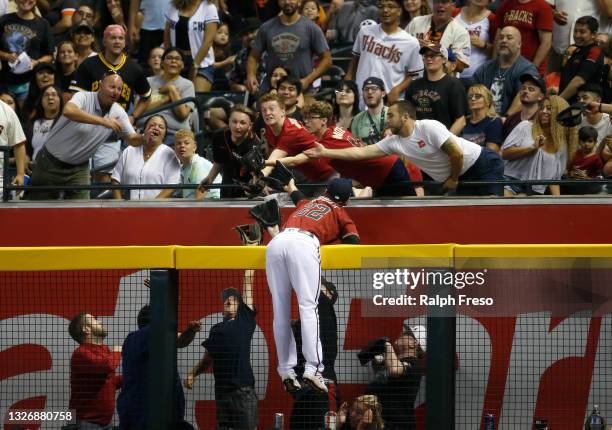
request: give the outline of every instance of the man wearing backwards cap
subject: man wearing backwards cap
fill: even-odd
[[[133,113],[130,118],[131,122],[146,110],[151,92],[149,84],[140,66],[133,60],[127,57],[125,52],[126,42],[126,33],[124,27],[114,24],[106,27],[103,36],[104,50],[96,56],[85,59],[76,72],[75,77],[69,89],[76,92],[83,91],[97,91],[104,76],[110,71],[115,72],[123,78],[123,86],[117,103],[128,112],[136,93],[141,97],[134,107]],[[113,163],[117,161],[120,153],[120,141],[104,143],[93,156],[93,168],[111,165],[106,171],[96,174],[96,181],[101,182],[110,182],[110,173]]]
[[[212,365],[215,382],[215,391],[217,428],[253,430],[257,427],[258,418],[257,399],[254,387],[255,381],[250,362],[251,348],[251,343],[256,325],[255,321],[256,311],[253,306],[253,288],[254,270],[246,270],[244,274],[243,287],[243,295],[237,288],[227,288],[222,291],[223,311],[223,321],[213,326],[210,331],[209,337],[201,344],[206,350],[202,358],[184,380],[184,386],[189,389],[193,388],[194,379]]]
[[[319,325],[317,309],[321,279],[320,244],[327,244],[339,240],[345,244],[358,244],[360,240],[355,224],[346,212],[344,208],[352,193],[352,184],[350,180],[338,178],[330,181],[325,195],[309,201],[302,192],[298,190],[293,179],[288,184],[285,189],[290,195],[297,209],[290,215],[282,231],[271,240],[266,249],[266,275],[272,299],[274,315],[273,326],[278,359],[278,371],[287,391],[293,392],[301,388],[294,369],[297,363],[296,343],[291,330],[291,290],[295,290],[298,302],[301,326],[302,352],[305,360],[303,382],[320,392],[329,392],[321,373],[324,369],[322,347],[318,329]]]

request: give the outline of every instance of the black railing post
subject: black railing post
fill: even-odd
[[[151,270],[151,282],[150,287],[151,317],[149,375],[149,420],[147,429],[154,430],[173,430],[175,419],[173,415],[175,410],[175,379],[177,371],[176,355],[177,347],[178,284],[178,273],[175,269],[168,270]]]
[[[455,306],[436,306],[429,305],[427,312],[426,387],[426,429],[447,430],[455,430],[455,373],[454,367],[455,357]],[[441,297],[439,298],[454,297],[454,285],[430,284],[428,288],[428,298]]]
[[[0,146],[0,151],[3,155],[3,159],[2,192],[2,201],[7,202],[10,197],[10,191],[5,187],[10,184],[9,169],[10,151],[8,146]]]

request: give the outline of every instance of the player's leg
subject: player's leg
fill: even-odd
[[[312,239],[306,239],[300,241],[296,247],[290,250],[288,261],[289,277],[297,295],[300,315],[302,340],[302,351],[306,361],[304,375],[304,380],[315,376],[320,377],[323,371],[322,354],[322,346],[320,341],[318,307],[318,299],[320,288],[320,258],[318,242]],[[325,386],[317,384],[318,389],[325,391]]]
[[[280,234],[273,239],[267,247],[266,252],[266,273],[269,289],[271,294],[274,314],[273,323],[273,328],[278,359],[278,372],[283,378],[287,375],[293,373],[293,368],[297,363],[297,356],[295,342],[291,328],[291,285],[289,275],[285,261],[286,245],[286,235]]]

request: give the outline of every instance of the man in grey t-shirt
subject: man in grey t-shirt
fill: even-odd
[[[88,160],[101,144],[110,140],[116,140],[123,137],[131,146],[140,146],[143,142],[143,137],[135,132],[124,109],[116,102],[121,93],[123,81],[120,75],[112,73],[105,76],[97,92],[79,92],[65,105],[63,113],[51,130],[47,141],[37,155],[31,178],[31,185],[90,185],[89,164]],[[29,191],[28,198],[36,200],[57,198],[59,191]],[[89,198],[89,190],[75,191],[66,190],[64,198],[85,199]]]
[[[257,78],[257,65],[263,52],[267,52],[267,73],[269,74],[277,67],[282,67],[290,70],[292,75],[300,79],[304,92],[332,65],[331,53],[321,29],[309,19],[302,16],[298,12],[301,0],[278,0],[281,11],[280,15],[264,23],[260,28],[249,54],[247,62],[247,78],[245,83],[248,89],[252,94],[256,94],[259,86]],[[318,65],[313,68],[313,55],[318,56]]]

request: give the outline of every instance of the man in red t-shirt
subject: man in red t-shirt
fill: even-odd
[[[69,409],[75,409],[77,424],[89,428],[97,428],[104,429],[109,428],[115,409],[115,391],[120,388],[122,380],[121,375],[116,375],[115,370],[121,361],[121,346],[108,347],[102,343],[108,334],[106,329],[95,317],[85,312],[81,312],[71,320],[68,330],[70,335],[79,345],[72,354],[70,365],[70,385],[71,391],[69,403]]]
[[[358,244],[360,240],[355,224],[346,212],[344,208],[352,193],[351,180],[336,178],[330,182],[325,195],[309,201],[296,187],[293,178],[285,188],[290,195],[297,208],[289,217],[282,231],[271,240],[266,249],[266,275],[272,299],[274,316],[273,327],[278,360],[278,371],[287,391],[292,392],[301,388],[293,368],[297,365],[297,354],[295,340],[291,330],[291,296],[292,288],[296,293],[299,309],[301,327],[302,351],[305,361],[302,381],[321,393],[328,391],[322,375],[323,363],[322,347],[318,330],[319,326],[317,307],[320,290],[321,274],[320,245],[338,241],[347,244]]]
[[[544,0],[504,0],[495,12],[497,19],[497,28],[503,28],[507,26],[512,26],[517,28],[521,32],[522,40],[521,55],[533,63],[538,69],[540,74],[544,77],[547,67],[548,55],[552,46],[553,12],[551,6]]]
[[[316,141],[316,137],[307,131],[301,123],[294,119],[286,117],[283,98],[276,94],[270,93],[262,96],[259,101],[262,116],[266,125],[266,129],[264,137],[270,153],[267,161],[271,163],[287,156],[293,156],[313,147]],[[327,159],[319,159],[300,165],[297,169],[310,181],[316,183],[327,182],[334,177],[336,173]],[[273,167],[265,167],[263,171],[264,176],[268,175]]]
[[[413,186],[406,182],[411,180],[411,176],[407,171],[403,163],[397,156],[393,155],[371,160],[349,161],[332,159],[328,162],[334,169],[344,177],[352,179],[357,182],[356,186],[365,186],[372,187],[377,196],[391,196],[416,195]],[[319,143],[330,149],[340,149],[365,145],[358,139],[353,137],[349,131],[337,126],[328,126],[332,121],[333,109],[329,103],[321,101],[314,101],[307,105],[302,112],[307,130],[314,135]],[[297,166],[312,160],[305,155],[300,154],[296,156],[280,159],[286,166]],[[415,180],[422,181],[422,176]],[[271,162],[266,163],[273,166]]]

